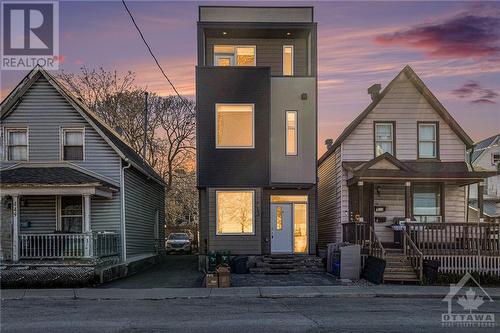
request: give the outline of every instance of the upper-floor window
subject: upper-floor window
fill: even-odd
[[[297,155],[297,111],[286,111],[286,155]]]
[[[256,66],[256,46],[244,45],[237,46],[231,45],[214,45],[214,66]]]
[[[6,129],[6,148],[7,160],[12,161],[28,161],[28,130],[25,128],[18,128],[14,129]]]
[[[69,161],[82,160],[84,159],[84,129],[63,129],[63,145],[62,150],[63,156],[63,160]]]
[[[492,153],[491,156],[491,160],[493,165],[499,165],[500,163],[500,153]]]
[[[293,45],[284,45],[283,48],[283,75],[286,76],[293,76],[294,74],[294,49]]]
[[[219,102],[216,106],[216,148],[254,148],[254,104],[220,104]]]
[[[438,123],[418,123],[418,158],[438,158]]]
[[[394,123],[386,122],[388,123],[382,122],[375,122],[375,157],[387,152],[394,155]]]

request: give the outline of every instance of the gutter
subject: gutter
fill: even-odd
[[[124,167],[121,167],[120,178],[120,187],[121,209],[121,240],[122,238],[121,247],[121,254],[122,262],[126,262],[127,258],[126,247],[126,232],[125,209],[125,194],[124,175],[125,169],[127,169],[131,167],[131,163],[127,160],[128,165]]]

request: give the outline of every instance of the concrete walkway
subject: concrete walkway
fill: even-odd
[[[285,287],[281,286],[273,287],[243,287],[221,288],[165,288],[133,289],[111,288],[104,289],[96,288],[68,289],[12,289],[0,290],[1,300],[59,299],[106,300],[146,300],[212,298],[226,297],[241,298],[358,298],[371,298],[375,297],[386,298],[443,298],[449,291],[449,287],[441,286],[405,286],[383,285],[381,286],[303,286]],[[492,299],[500,299],[500,288],[484,288]],[[458,294],[464,294],[468,288],[463,288]]]

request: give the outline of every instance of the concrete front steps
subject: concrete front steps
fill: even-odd
[[[256,257],[255,267],[250,268],[250,273],[269,274],[278,274],[301,273],[325,272],[325,268],[321,258],[311,255],[268,255],[264,256]]]
[[[404,253],[401,249],[386,249],[386,266],[384,274],[384,282],[416,283],[420,283],[418,276],[412,266],[408,259]]]

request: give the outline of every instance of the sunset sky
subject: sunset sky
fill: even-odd
[[[194,97],[194,70],[196,63],[196,24],[199,5],[311,5],[315,7],[315,19],[318,23],[319,87],[319,137],[320,153],[324,152],[323,143],[326,138],[336,138],[347,124],[371,102],[366,90],[372,83],[381,83],[384,87],[407,63],[411,66],[474,140],[478,140],[500,132],[500,2],[495,2],[243,2],[206,2],[128,1],[129,7],[165,70],[180,92],[189,97]],[[137,84],[163,95],[172,94],[172,90],[157,69],[134,28],[120,1],[96,1],[88,2],[62,1],[60,5],[60,50],[64,60],[60,67],[66,71],[77,72],[82,65],[93,68],[102,66],[108,70],[133,71],[137,73]],[[2,99],[26,73],[22,71],[3,71],[0,78]]]

